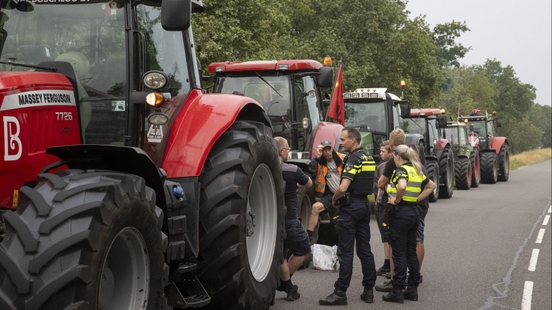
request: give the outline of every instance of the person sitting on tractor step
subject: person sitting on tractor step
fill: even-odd
[[[313,232],[318,224],[319,220],[319,216],[321,212],[330,210],[332,207],[332,197],[339,185],[341,180],[341,176],[343,159],[343,155],[336,152],[332,146],[332,143],[328,140],[323,140],[317,148],[318,154],[317,158],[312,160],[309,167],[314,176],[314,184],[315,198],[316,202],[312,205],[311,214],[307,228],[309,238],[312,244],[312,238]],[[325,215],[329,216],[327,211]]]
[[[302,264],[305,258],[311,251],[308,235],[302,225],[297,212],[298,200],[297,198],[298,186],[303,186],[308,187],[312,186],[312,181],[298,166],[286,163],[290,150],[287,140],[282,137],[275,137],[278,148],[278,156],[283,160],[282,171],[282,175],[285,182],[284,200],[287,209],[285,219],[285,225],[286,237],[284,241],[284,258],[280,270],[280,284],[278,290],[287,292],[286,300],[293,301],[300,297],[297,285],[292,284],[291,277],[298,269]]]
[[[336,225],[336,231],[338,235],[338,248],[337,253],[340,265],[339,276],[334,285],[334,292],[319,301],[319,305],[348,305],[346,293],[351,281],[353,265],[355,238],[357,243],[356,252],[361,262],[363,277],[362,283],[364,290],[360,298],[368,303],[373,303],[373,288],[377,279],[373,253],[370,246],[370,224],[371,210],[367,195],[371,194],[373,190],[373,179],[376,166],[374,160],[360,146],[361,135],[359,131],[352,127],[345,127],[340,136],[340,145],[342,150],[349,153],[344,160],[341,182],[332,198],[332,205],[340,210],[340,215]]]

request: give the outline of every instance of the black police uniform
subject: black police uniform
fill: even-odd
[[[338,240],[339,240],[337,253],[340,265],[339,276],[334,286],[345,293],[350,284],[353,266],[354,248],[355,237],[357,242],[357,254],[361,262],[363,275],[362,285],[367,289],[373,289],[376,279],[376,272],[373,253],[371,252],[370,241],[370,216],[371,210],[367,195],[372,193],[373,189],[373,179],[376,166],[374,160],[359,147],[349,154],[344,160],[344,168],[342,174],[342,178],[350,179],[351,183],[346,194],[349,198],[346,205],[342,205],[337,223]]]

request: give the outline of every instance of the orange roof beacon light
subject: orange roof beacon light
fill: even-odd
[[[493,110],[492,113],[493,116],[496,115],[497,111],[496,113],[496,110]]]
[[[441,107],[440,111],[442,115],[446,114],[446,109],[442,108]]]
[[[400,85],[403,89],[406,85],[406,82],[403,80],[400,81]]]
[[[325,57],[323,61],[323,66],[332,66],[332,61],[331,57]]]
[[[406,85],[406,84],[405,80],[401,80],[400,82],[401,90],[401,99],[400,97],[401,101],[404,97],[404,89]]]

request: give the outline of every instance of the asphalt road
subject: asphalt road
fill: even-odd
[[[511,171],[509,181],[495,184],[482,184],[478,187],[465,191],[455,190],[452,198],[439,200],[431,205],[426,219],[425,242],[426,254],[422,270],[424,281],[418,288],[419,301],[407,301],[402,305],[382,301],[383,293],[375,292],[375,303],[365,304],[359,297],[362,291],[360,262],[356,258],[352,282],[347,294],[349,304],[346,309],[483,309],[551,309],[551,265],[551,160]],[[333,291],[333,284],[338,274],[334,271],[313,270],[312,266],[298,271],[291,280],[300,287],[301,299],[291,302],[285,300],[285,293],[277,292],[275,304],[272,309],[322,309],[317,301]],[[371,223],[372,245],[377,269],[383,262],[383,249],[374,217]],[[377,283],[382,283],[386,278],[378,277]]]

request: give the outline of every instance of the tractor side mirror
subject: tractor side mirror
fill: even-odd
[[[446,116],[444,115],[439,115],[436,117],[439,128],[445,128],[447,127],[447,123]]]
[[[324,99],[322,102],[322,104],[324,108],[328,108],[330,105],[331,101],[328,99]]]
[[[400,110],[400,114],[402,118],[410,118],[411,111],[411,107],[408,101],[401,101],[399,102],[398,102]]]
[[[162,26],[165,30],[170,31],[183,31],[188,29],[191,24],[191,20],[192,4],[190,0],[163,0],[162,3],[161,20]]]
[[[323,88],[328,88],[333,86],[333,68],[330,66],[324,66],[319,69],[320,73],[318,79],[318,85]]]
[[[502,127],[502,121],[500,120],[496,120],[496,123],[497,127]]]

